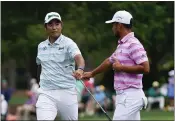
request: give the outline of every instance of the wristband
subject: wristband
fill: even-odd
[[[84,68],[82,67],[78,67],[78,69],[80,69],[84,71]]]

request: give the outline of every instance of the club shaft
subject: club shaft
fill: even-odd
[[[100,107],[101,109],[105,114],[107,118],[111,121],[112,121],[108,114],[106,112],[103,108],[95,98],[88,88],[86,86],[82,80],[80,80],[81,82],[89,93]]]

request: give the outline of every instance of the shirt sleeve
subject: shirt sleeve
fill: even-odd
[[[132,43],[131,45],[130,43],[129,50],[129,55],[132,60],[135,60],[133,61],[137,64],[140,64],[146,61],[148,61],[147,53],[146,52],[142,44],[140,43]]]
[[[69,44],[68,49],[68,53],[69,53],[71,58],[74,58],[76,55],[81,54],[81,53],[76,43],[75,42],[71,42],[71,44]]]
[[[116,57],[116,50],[109,58],[110,63],[113,64],[117,58]]]
[[[41,63],[40,59],[38,58],[39,48],[39,44],[38,46],[37,52],[36,63],[38,65],[42,64]]]

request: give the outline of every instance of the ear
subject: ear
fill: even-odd
[[[120,23],[115,22],[117,23],[115,23],[116,28],[120,27]]]
[[[120,22],[118,26],[121,28],[122,26],[122,24]]]
[[[63,22],[61,22],[62,27],[63,29]]]

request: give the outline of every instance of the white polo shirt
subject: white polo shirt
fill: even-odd
[[[72,75],[75,70],[75,65],[74,56],[81,53],[76,43],[71,39],[61,34],[59,38],[52,44],[50,43],[48,39],[42,42],[38,45],[38,51],[36,61],[36,62],[39,66],[41,63],[41,69],[40,82],[39,84],[41,89],[47,90],[62,89],[72,88],[76,87],[76,80]]]

